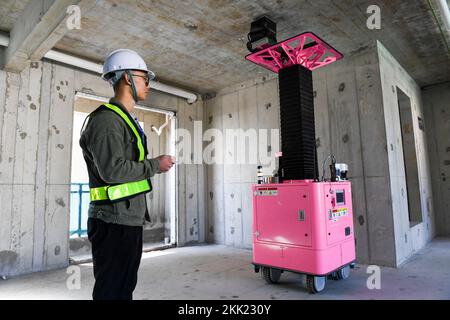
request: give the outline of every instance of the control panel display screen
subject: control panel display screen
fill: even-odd
[[[345,195],[344,190],[336,190],[336,204],[339,205],[345,205]]]

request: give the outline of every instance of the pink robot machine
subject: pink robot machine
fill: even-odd
[[[349,277],[350,269],[354,267],[355,255],[351,184],[347,179],[347,165],[336,163],[334,156],[330,155],[322,164],[323,173],[320,179],[318,172],[314,117],[312,71],[341,59],[343,55],[310,31],[278,43],[275,38],[276,24],[265,16],[252,23],[247,46],[251,52],[246,59],[279,74],[281,149],[283,154],[279,159],[278,172],[273,176],[263,177],[261,171],[258,172],[258,184],[252,185],[253,197],[253,264],[256,272],[261,271],[262,277],[269,283],[277,283],[285,270],[305,275],[305,285],[312,294],[323,291],[328,279],[345,279]],[[325,164],[326,160],[332,160],[330,167],[330,178],[325,178]],[[263,44],[253,48],[256,43],[262,40]]]

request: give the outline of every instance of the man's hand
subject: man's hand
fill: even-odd
[[[163,173],[169,171],[171,167],[175,164],[175,157],[167,155],[162,155],[156,158],[159,162],[159,164],[160,172]]]

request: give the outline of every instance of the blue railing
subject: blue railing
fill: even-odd
[[[70,236],[77,235],[80,237],[87,235],[87,222],[89,202],[90,202],[89,195],[89,187],[88,183],[71,183],[71,192],[70,225]]]

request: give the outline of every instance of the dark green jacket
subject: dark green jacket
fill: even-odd
[[[87,167],[89,176],[89,184],[90,188],[137,181],[150,178],[159,172],[159,161],[155,159],[145,159],[138,163],[139,153],[136,141],[136,136],[122,118],[112,110],[98,110],[91,115],[85,128],[81,135],[80,144]],[[95,203],[90,203],[88,217],[97,218],[109,223],[113,223],[131,226],[142,226],[146,220],[150,221],[147,207],[145,194],[140,194],[132,198],[112,203],[101,204]],[[115,99],[111,99],[110,103],[120,107],[125,113],[129,114],[125,107]]]

